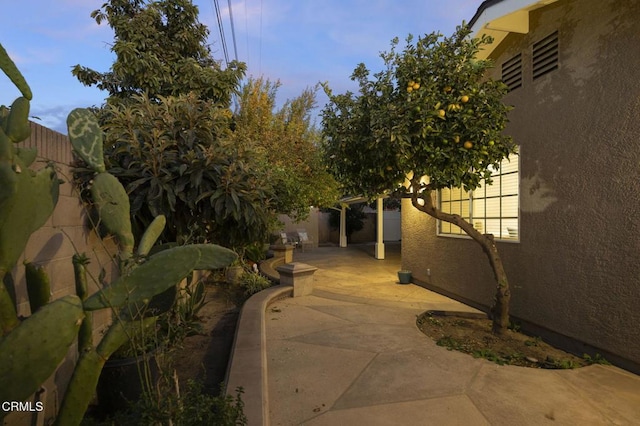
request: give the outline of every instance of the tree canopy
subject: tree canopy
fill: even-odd
[[[99,24],[106,21],[113,30],[115,37],[110,49],[117,56],[109,72],[100,72],[77,64],[71,72],[85,85],[97,87],[108,92],[110,97],[122,100],[128,99],[133,95],[145,94],[152,99],[195,92],[200,98],[228,104],[244,73],[245,64],[233,61],[225,70],[221,69],[218,61],[214,60],[207,42],[209,29],[198,21],[198,8],[189,0],[167,0],[157,1],[135,0],[110,0],[90,15]]]
[[[398,39],[392,40],[391,51],[380,53],[385,67],[371,76],[365,64],[357,65],[351,77],[359,86],[359,92],[334,95],[326,84],[325,89],[330,100],[322,111],[325,157],[330,170],[348,193],[374,197],[397,190],[403,183],[411,193],[412,206],[437,219],[454,223],[480,244],[488,257],[498,284],[494,308],[494,331],[500,332],[507,327],[510,292],[506,275],[492,235],[482,234],[459,215],[442,212],[434,202],[433,196],[436,190],[449,187],[461,187],[468,191],[478,188],[484,182],[491,184],[491,171],[498,168],[501,161],[517,150],[511,138],[503,133],[509,108],[501,101],[507,89],[504,83],[487,78],[486,72],[491,65],[490,61],[477,59],[476,54],[491,39],[484,36],[480,39],[470,38],[470,28],[462,24],[450,38],[434,33],[416,38],[409,36],[403,49],[398,51]]]
[[[311,115],[315,106],[316,89],[307,89],[295,98],[286,101],[280,109],[276,108],[276,95],[280,84],[261,79],[250,79],[244,86],[239,97],[239,104],[235,117],[235,127],[234,138],[237,144],[252,146],[264,163],[268,180],[273,185],[274,193],[273,206],[278,213],[286,214],[295,219],[303,220],[309,215],[309,206],[329,206],[334,204],[338,198],[337,184],[333,177],[327,172],[321,156],[320,143],[320,132],[314,125]]]
[[[115,40],[111,50],[117,55],[109,72],[101,73],[77,65],[72,72],[83,84],[96,85],[109,93],[107,103],[97,111],[105,136],[105,161],[107,169],[121,181],[130,197],[133,223],[138,234],[160,213],[168,218],[162,241],[209,241],[242,251],[246,246],[267,241],[280,212],[302,220],[308,215],[310,206],[333,203],[337,184],[326,170],[318,147],[319,133],[311,121],[311,112],[315,104],[315,90],[308,90],[288,102],[279,110],[275,109],[276,85],[260,80],[250,80],[241,90],[240,81],[244,74],[245,64],[235,63],[223,70],[213,58],[206,42],[208,31],[198,20],[198,9],[188,0],[110,0],[91,15],[99,23],[105,21],[115,30]],[[91,185],[92,173],[78,169],[75,177],[83,188]],[[230,99],[238,94],[238,110],[235,115],[230,108]]]
[[[410,35],[402,52],[397,52],[398,39],[393,40],[391,50],[380,54],[386,67],[371,77],[365,64],[359,64],[350,77],[359,84],[359,92],[335,95],[324,85],[331,102],[323,109],[324,147],[330,169],[349,193],[363,194],[372,197],[397,189],[407,176],[414,176],[417,184],[422,176],[429,176],[428,190],[449,187],[463,187],[468,190],[476,188],[484,178],[490,178],[490,166],[497,164],[516,149],[511,139],[502,133],[507,121],[506,114],[509,108],[501,102],[506,88],[501,82],[485,79],[485,72],[491,64],[488,60],[475,60],[475,54],[489,39],[468,39],[469,28],[460,27],[452,37],[442,38],[439,34],[433,33],[415,39]]]

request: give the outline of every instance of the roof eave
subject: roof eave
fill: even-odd
[[[482,3],[469,23],[472,31],[472,36],[477,38],[487,35],[493,38],[493,43],[485,47],[477,56],[481,59],[487,58],[500,44],[506,37],[509,33],[518,33],[525,34],[529,32],[529,12],[557,1],[559,0],[487,0]]]

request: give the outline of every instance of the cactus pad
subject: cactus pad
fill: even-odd
[[[75,339],[79,327],[84,315],[80,299],[74,295],[69,295],[50,303],[28,318],[0,341],[0,401],[23,401],[37,390],[40,386],[55,370],[67,353],[69,348]]]
[[[55,170],[51,167],[46,167],[35,173],[28,169],[17,156],[16,156],[13,160],[17,166],[13,171],[13,176],[16,180],[16,190],[8,196],[0,199],[0,272],[6,272],[14,266],[24,249],[31,234],[43,225],[52,213],[57,202],[59,185]]]
[[[110,307],[118,308],[128,304],[147,302],[154,296],[177,284],[195,269],[217,269],[228,265],[237,257],[232,251],[216,245],[201,244],[197,245],[182,246],[162,251],[152,256],[143,264],[132,270],[130,274],[119,278],[110,286],[93,295],[85,301],[84,306],[85,310],[92,310]]]
[[[91,194],[99,215],[101,224],[110,232],[114,234],[118,237],[121,248],[126,255],[122,257],[129,257],[133,253],[134,239],[132,232],[130,218],[130,205],[129,198],[124,188],[115,176],[105,172],[106,173],[99,173],[94,179],[91,189]]]
[[[80,425],[90,402],[94,395],[101,371],[106,360],[102,357],[93,349],[88,351],[82,352],[77,363],[63,399],[59,413],[54,424],[63,426],[72,425]]]
[[[29,100],[24,97],[18,97],[13,103],[6,121],[6,134],[12,142],[17,143],[25,140],[31,135],[31,128],[29,120],[29,116],[30,104]]]
[[[150,257],[148,261],[132,270],[129,274],[118,279],[108,287],[89,297],[84,304],[85,310],[92,310],[110,307],[119,308],[127,304],[134,304],[142,302],[148,302],[152,297],[177,284],[188,274],[194,270],[199,258],[199,252],[187,246],[183,246],[167,250]]]
[[[26,167],[29,167],[35,160],[37,156],[37,148],[24,148],[18,147],[15,151],[16,156],[23,162]]]
[[[87,109],[77,108],[69,114],[67,119],[68,135],[75,153],[84,160],[87,165],[98,173],[106,171],[103,156],[103,140],[102,131],[94,114]]]
[[[42,267],[38,267],[30,262],[25,262],[25,275],[31,313],[34,313],[44,306],[49,302],[51,296],[49,276],[46,273]]]
[[[112,354],[116,350],[125,343],[136,330],[151,328],[156,322],[156,317],[134,322],[115,322],[109,329],[96,350],[92,349],[82,353],[77,364],[61,405],[60,411],[55,424],[63,426],[80,424],[91,400],[95,393],[101,371],[106,361]]]
[[[9,56],[4,48],[0,43],[0,68],[9,78],[20,91],[24,97],[30,100],[32,99],[32,93],[30,88],[23,76]]]
[[[213,244],[196,244],[188,246],[196,248],[199,250],[200,254],[195,270],[211,270],[220,269],[228,266],[236,260],[237,254],[232,250]]]
[[[137,254],[140,256],[145,256],[149,254],[149,252],[159,237],[162,233],[166,225],[166,219],[164,215],[157,215],[151,223],[147,228],[142,236],[138,246]]]

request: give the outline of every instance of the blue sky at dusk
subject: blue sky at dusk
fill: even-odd
[[[231,0],[238,59],[248,64],[248,76],[263,77],[282,83],[278,93],[278,104],[298,95],[306,88],[327,81],[334,92],[340,93],[356,87],[349,77],[357,64],[364,62],[371,70],[378,70],[382,64],[378,53],[389,49],[392,37],[403,39],[409,34],[419,35],[437,31],[449,36],[463,20],[469,21],[480,4],[479,0]],[[71,74],[71,68],[77,64],[107,72],[114,58],[109,48],[114,36],[106,23],[98,26],[89,14],[103,4],[105,0],[22,0],[4,2],[0,19],[0,41],[24,74],[34,93],[31,114],[40,118],[36,122],[64,133],[66,116],[74,108],[103,104],[106,94],[95,88],[82,86]],[[213,0],[195,0],[200,12],[200,21],[209,27],[213,57],[225,63]],[[236,58],[229,15],[228,0],[219,0],[229,58]],[[0,104],[9,104],[20,94],[4,75],[0,73]],[[326,101],[325,95],[319,91],[317,100],[320,108]]]

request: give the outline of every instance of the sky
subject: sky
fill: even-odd
[[[396,37],[403,41],[409,33],[416,36],[434,32],[451,35],[457,26],[472,19],[482,0],[219,0],[221,16],[229,59],[239,59],[247,64],[247,77],[262,77],[281,84],[277,97],[278,106],[320,82],[327,82],[335,94],[357,89],[350,76],[357,65],[364,62],[374,73],[383,66],[379,53],[389,50],[391,40]],[[71,73],[72,66],[79,64],[101,72],[108,71],[115,59],[109,47],[113,42],[113,33],[107,24],[98,25],[90,16],[92,11],[101,7],[106,0],[4,0],[0,17],[0,42],[16,63],[30,85],[34,95],[31,106],[32,119],[42,125],[66,134],[66,117],[73,108],[102,105],[107,94],[94,87],[83,86]],[[218,23],[213,0],[194,0],[200,11],[199,20],[210,29],[209,41],[214,58],[225,63]],[[6,76],[0,72],[0,105],[10,105],[20,94]],[[317,114],[328,99],[320,89],[317,94]],[[230,9],[235,33],[235,44],[231,28]]]

